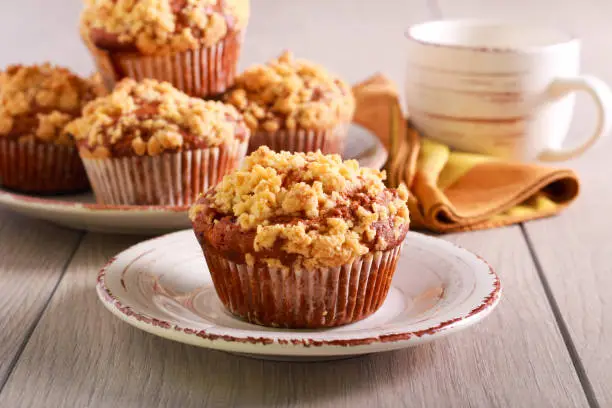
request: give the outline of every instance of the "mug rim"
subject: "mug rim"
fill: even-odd
[[[429,20],[411,25],[404,31],[404,35],[407,40],[412,41],[425,46],[490,53],[534,54],[553,50],[574,43],[580,43],[579,39],[573,34],[568,31],[553,26],[516,23],[508,22],[500,20],[482,19],[439,19],[437,20]],[[507,28],[519,28],[548,30],[553,31],[566,36],[566,39],[557,41],[542,45],[516,46],[481,46],[457,44],[451,44],[427,40],[416,37],[413,32],[416,29],[436,24],[455,25],[464,24],[474,26],[497,26]]]

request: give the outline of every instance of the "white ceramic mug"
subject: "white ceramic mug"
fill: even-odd
[[[580,155],[598,139],[608,133],[612,124],[612,93],[605,83],[593,76],[579,75],[580,43],[568,34],[552,29],[504,24],[484,21],[459,20],[427,22],[413,26],[407,31],[408,45],[408,65],[405,89],[409,115],[414,125],[426,135],[460,150],[487,154],[512,159],[527,161],[538,159],[546,161],[563,160]],[[563,147],[571,122],[576,91],[585,91],[592,96],[599,110],[594,134],[577,146]]]

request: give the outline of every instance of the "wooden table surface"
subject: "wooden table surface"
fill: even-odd
[[[263,406],[388,407],[409,406],[438,407],[612,407],[612,233],[607,212],[612,207],[612,181],[609,176],[611,137],[577,160],[564,164],[577,170],[584,184],[578,201],[561,216],[500,229],[443,236],[485,257],[498,270],[505,292],[497,311],[476,327],[430,344],[410,349],[327,363],[285,363],[254,360],[167,341],[142,332],[114,318],[99,302],[93,290],[97,271],[110,256],[145,238],[73,231],[0,210],[0,407],[198,407]],[[512,0],[253,0],[252,15],[241,66],[268,59],[288,47],[300,56],[319,61],[353,82],[383,70],[401,86],[405,59],[403,31],[410,24],[430,19],[459,17],[490,18],[559,26],[583,38],[583,70],[612,83],[612,39],[609,28],[612,3],[605,0]],[[78,37],[76,27],[81,1],[20,0],[0,2],[0,66],[16,62],[28,63],[49,60],[64,64],[84,74],[92,71],[92,63]],[[580,95],[571,137],[580,138],[593,130],[594,108]]]

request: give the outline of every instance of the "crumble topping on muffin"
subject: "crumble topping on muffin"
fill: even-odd
[[[355,101],[349,85],[338,77],[334,76],[321,66],[301,59],[295,59],[291,53],[286,51],[279,57],[263,65],[255,65],[237,77],[233,89],[226,97],[226,101],[237,107],[244,115],[246,123],[253,130],[262,130],[273,132],[281,128],[292,129],[298,128],[309,129],[329,129],[340,123],[349,122],[352,118],[355,107]]]
[[[228,175],[215,187],[202,196],[189,212],[195,231],[204,235],[212,245],[234,257],[242,251],[245,263],[254,264],[260,261],[272,266],[285,266],[296,263],[308,268],[338,266],[345,264],[371,250],[385,250],[400,244],[408,230],[409,216],[407,205],[408,192],[404,185],[396,190],[384,187],[384,172],[359,166],[355,160],[342,161],[339,155],[324,155],[320,152],[291,154],[287,152],[275,153],[264,146],[246,158],[241,168]]]
[[[148,79],[138,83],[131,79],[123,79],[111,94],[93,101],[85,106],[82,117],[70,123],[66,128],[77,140],[82,153],[87,157],[100,157],[142,155],[156,156],[166,151],[178,151],[217,146],[228,143],[236,139],[244,140],[249,132],[240,115],[233,106],[213,101],[206,101],[188,96],[168,83]]]
[[[26,66],[20,65],[11,65],[0,73],[0,137],[10,137],[22,140],[33,138],[39,141],[61,145],[70,145],[74,142],[64,131],[65,124],[81,114],[82,107],[97,96],[102,95],[105,91],[100,78],[96,75],[89,79],[81,78],[66,68],[46,64]]]
[[[82,14],[81,34],[99,48],[120,51],[138,51],[144,54],[161,54],[172,51],[182,51],[215,44],[229,33],[242,30],[246,27],[249,15],[249,0],[86,0],[86,7]]]

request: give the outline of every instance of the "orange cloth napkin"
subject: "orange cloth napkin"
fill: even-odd
[[[426,229],[438,232],[449,232],[492,228],[556,214],[576,198],[579,191],[579,181],[573,170],[549,168],[529,163],[510,162],[484,155],[454,151],[444,144],[422,137],[406,120],[401,110],[396,87],[391,81],[379,74],[353,87],[357,103],[354,122],[368,129],[378,136],[389,151],[390,156],[386,166],[389,186],[395,186],[405,182],[411,193],[409,204],[413,228]]]

